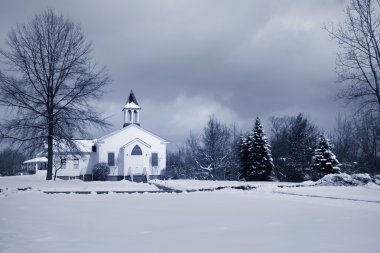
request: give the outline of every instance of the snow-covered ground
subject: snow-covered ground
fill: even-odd
[[[120,251],[137,252],[334,252],[380,252],[380,187],[372,184],[366,186],[348,187],[321,186],[317,187],[277,187],[278,183],[248,183],[258,188],[247,191],[233,189],[225,189],[211,192],[123,194],[112,193],[104,195],[92,194],[46,194],[35,189],[39,187],[59,188],[63,187],[68,190],[73,186],[78,187],[84,183],[88,189],[98,188],[98,183],[88,183],[72,181],[44,182],[35,178],[16,177],[0,178],[0,188],[9,187],[13,188],[31,186],[32,190],[22,191],[13,190],[0,195],[0,252],[116,252]],[[247,183],[241,182],[230,182],[181,180],[167,182],[183,189],[215,188],[222,186],[238,186]],[[126,182],[107,182],[101,186],[106,188],[118,183],[125,189],[138,186],[150,188],[155,186]],[[295,184],[285,184],[291,186]]]
[[[276,185],[281,185],[285,186],[290,185],[299,185],[299,183],[274,182],[255,182],[233,181],[219,181],[197,180],[151,180],[150,182],[170,188],[178,190],[193,190],[210,189],[214,189],[220,187],[234,187],[245,186],[252,187],[265,186],[269,186],[272,188],[278,186]]]
[[[133,182],[126,180],[110,182],[112,181],[101,182],[99,181],[89,182],[85,182],[81,180],[62,180],[58,179],[55,181],[48,181],[44,180],[46,177],[46,173],[42,173],[35,175],[28,175],[8,177],[0,177],[0,187],[4,192],[8,192],[17,191],[18,188],[31,188],[31,190],[42,191],[58,191],[62,192],[69,191],[153,191],[160,190],[155,186],[150,184]]]
[[[255,192],[263,192],[304,196],[313,197],[332,198],[347,199],[361,201],[365,201],[380,202],[380,186],[373,183],[370,183],[366,185],[354,187],[355,186],[312,186],[315,184],[311,182],[297,183],[275,182],[254,182],[232,181],[218,181],[196,180],[154,180],[150,181],[159,185],[178,190],[195,190],[216,189],[222,187],[228,188],[229,187],[241,187],[247,186],[256,188]]]

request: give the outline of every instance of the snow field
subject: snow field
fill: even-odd
[[[212,192],[121,194],[111,193],[106,195],[90,194],[45,194],[34,189],[38,187],[57,187],[63,185],[68,189],[80,186],[86,182],[67,181],[59,182],[46,182],[24,177],[0,178],[0,189],[6,184],[14,190],[20,185],[27,186],[27,180],[33,190],[21,191],[15,190],[6,194],[0,194],[0,252],[55,252],[115,252],[119,251],[138,252],[208,252],[363,252],[376,253],[380,252],[380,202],[366,202],[380,200],[380,187],[372,184],[366,186],[348,187],[325,186],[311,187],[277,187],[280,183],[264,183],[260,182],[248,183],[258,188],[250,191],[227,189]],[[188,180],[164,181],[186,189],[227,186],[239,186],[247,182],[198,181]],[[147,184],[132,184],[133,187],[155,187]],[[98,188],[98,183],[85,183],[92,189]],[[120,182],[122,189],[128,189],[128,182]],[[104,182],[103,187],[117,182]],[[320,197],[308,197],[315,194]],[[326,198],[332,196],[336,199]],[[295,184],[284,184],[290,186]]]
[[[28,175],[20,176],[4,177],[0,177],[0,188],[5,192],[15,192],[19,188],[31,188],[31,190],[40,191],[58,191],[62,192],[77,191],[142,191],[155,191],[159,190],[156,186],[149,184],[132,182],[127,180],[117,181],[112,181],[99,182],[101,181],[85,182],[79,179],[73,180],[62,180],[58,179],[55,181],[45,181],[46,174],[42,173],[41,175]]]

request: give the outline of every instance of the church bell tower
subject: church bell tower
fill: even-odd
[[[141,108],[138,103],[134,94],[132,90],[131,91],[125,106],[124,107],[122,111],[123,111],[124,115],[124,122],[123,127],[125,127],[131,124],[135,124],[139,126],[140,126],[140,112]]]

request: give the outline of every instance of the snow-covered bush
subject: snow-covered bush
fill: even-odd
[[[380,185],[380,175],[374,175],[373,180],[375,184]]]
[[[361,174],[352,174],[351,176],[354,183],[359,185],[366,184],[373,181],[372,180],[372,179],[369,174],[365,173]]]
[[[105,181],[110,172],[110,169],[107,163],[97,163],[99,164],[95,164],[93,170],[93,180],[96,181]]]
[[[316,185],[329,186],[346,186],[353,185],[353,181],[351,176],[345,173],[340,173],[342,174],[329,174],[325,176],[316,182]]]
[[[338,174],[329,174],[325,176],[316,182],[316,185],[329,186],[350,186],[365,185],[369,183],[376,182],[374,183],[378,184],[376,181],[380,182],[380,180],[376,179],[376,176],[372,179],[370,175],[368,174],[355,174],[349,175],[345,173],[342,173]]]

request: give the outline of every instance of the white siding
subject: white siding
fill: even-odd
[[[91,175],[94,164],[101,162],[108,163],[108,153],[112,151],[115,155],[115,166],[110,167],[111,172],[110,173],[111,176],[120,176],[129,175],[129,169],[132,163],[131,158],[131,152],[134,146],[138,144],[142,150],[141,167],[133,172],[135,174],[161,175],[162,171],[166,168],[166,141],[145,130],[138,126],[132,124],[120,130],[105,136],[96,141],[96,152],[91,152],[83,153],[79,160],[79,169],[74,169],[73,162],[74,157],[68,156],[65,169],[60,169],[57,174],[59,176],[70,176]],[[153,168],[151,164],[151,153],[158,153],[158,167]]]
[[[128,164],[130,164],[131,154],[133,147],[137,144],[139,145],[143,153],[142,163],[143,167],[140,169],[146,168],[148,174],[152,174],[151,157],[151,153],[158,153],[158,157],[159,163],[157,168],[153,171],[155,175],[160,175],[162,171],[166,166],[166,142],[162,139],[134,125],[130,125],[118,133],[110,135],[100,139],[98,143],[97,142],[99,162],[108,162],[108,152],[115,152],[116,167],[111,169],[112,175],[128,175],[129,168]],[[137,175],[143,172],[141,171],[136,171]]]
[[[91,174],[93,163],[90,158],[91,158],[92,154],[90,153],[84,153],[80,156],[74,156],[70,155],[66,156],[66,164],[65,168],[60,168],[59,170],[61,158],[55,158],[54,165],[54,170],[59,169],[57,173],[57,176],[78,176],[86,174]],[[74,159],[78,159],[79,161],[78,169],[74,168]]]

